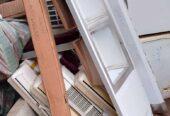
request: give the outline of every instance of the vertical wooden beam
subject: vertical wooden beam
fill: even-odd
[[[85,44],[82,39],[80,39],[76,41],[73,43],[74,48],[77,53],[77,55],[78,55],[83,66],[83,67],[88,79],[90,82],[92,86],[103,86],[103,84],[100,78],[100,76],[95,66],[94,62],[93,62],[91,57],[88,51],[86,46],[85,45]]]
[[[53,3],[60,17],[65,29],[70,29],[76,27],[76,25],[71,13],[69,9],[65,0],[52,0]]]
[[[45,0],[23,0],[27,17],[31,32],[34,46],[37,56],[38,62],[40,67],[42,79],[50,105],[52,116],[69,116],[70,114],[68,105],[65,98],[65,92],[64,81],[62,75],[60,66],[58,60],[58,55],[56,49],[54,38],[52,32],[51,26],[49,22],[49,18],[47,9],[45,5]]]

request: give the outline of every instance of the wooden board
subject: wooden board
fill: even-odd
[[[98,72],[95,66],[89,53],[82,39],[78,39],[80,40],[75,41],[73,44],[75,51],[76,49],[77,54],[79,57],[84,69],[86,74],[89,81],[91,82],[92,86],[101,86],[103,85]]]
[[[25,14],[24,6],[23,5],[23,1],[21,0],[15,0],[13,1],[0,4],[0,15],[1,13],[2,17],[7,18],[12,18],[21,16]]]
[[[43,82],[49,102],[52,115],[53,116],[69,116],[70,114],[69,109],[66,98],[63,78],[58,60],[58,55],[56,51],[56,48],[53,35],[52,34],[52,30],[49,22],[49,18],[48,14],[47,9],[45,6],[45,1],[41,0],[23,0],[27,17],[31,32],[34,46],[37,56],[37,57],[41,72],[41,76],[43,77]]]
[[[61,19],[65,29],[70,29],[76,27],[76,25],[72,16],[66,3],[65,0],[52,0],[53,3]]]

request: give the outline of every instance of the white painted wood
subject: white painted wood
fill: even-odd
[[[124,68],[120,68],[113,70],[109,70],[108,73],[110,76],[113,84],[116,84],[121,77],[124,72],[124,70],[127,70]],[[116,78],[117,77],[119,78]]]
[[[160,110],[162,107],[164,111],[165,110],[162,106],[162,105],[164,102],[164,101],[161,94],[157,84],[156,81],[155,77],[152,72],[149,65],[143,52],[142,47],[139,41],[139,39],[135,31],[131,21],[128,15],[128,13],[125,5],[123,1],[121,0],[105,0],[107,5],[107,7],[114,24],[118,30],[118,32],[121,37],[128,52],[134,66],[138,74],[139,75],[146,92],[151,105],[154,107],[155,106],[160,105]]]
[[[167,31],[170,31],[170,16],[169,12],[170,10],[169,3],[170,5],[170,0],[127,0],[128,3],[128,7],[129,15],[130,16],[136,30],[138,34],[138,35],[142,35],[161,32]]]
[[[127,67],[128,65],[127,59],[126,59],[122,49],[120,43],[118,39],[116,39],[117,37],[115,33],[112,33],[112,32],[111,28],[107,27],[106,27],[104,28],[103,28],[93,33],[92,36],[94,44],[98,53],[103,61],[104,64],[107,69],[112,69],[116,68]]]
[[[104,84],[119,115],[124,116],[152,116],[152,113],[149,101],[142,83],[140,80],[138,73],[135,69],[137,64],[143,68],[143,64],[139,64],[140,60],[143,60],[140,55],[142,54],[137,54],[135,61],[135,68],[133,63],[135,53],[132,53],[132,48],[139,50],[136,41],[129,41],[130,37],[127,33],[128,42],[124,40],[125,36],[120,34],[120,30],[119,25],[113,23],[118,22],[117,18],[116,21],[112,19],[114,17],[110,17],[109,13],[112,14],[109,7],[109,12],[108,12],[106,7],[104,5],[105,2],[102,0],[67,0],[68,5],[75,19],[81,34],[96,66],[100,74],[102,80]],[[89,24],[87,19],[90,19],[98,23],[99,28],[94,28],[93,26],[93,31],[89,28]],[[122,17],[122,9],[119,9],[120,7],[119,1],[115,0],[115,2],[118,7],[114,12],[119,13]],[[96,16],[103,16],[104,13],[108,19],[104,22],[100,23],[100,18],[96,20]],[[161,94],[153,93],[157,101],[156,102],[160,103]],[[129,29],[129,25],[121,25],[124,30]],[[149,82],[151,87],[155,89],[150,81],[148,77]],[[119,21],[124,23],[124,19],[120,19]],[[160,91],[156,85],[156,92]],[[142,70],[143,74],[147,70]],[[127,46],[124,47],[125,41]],[[134,40],[134,36],[132,36],[132,40]],[[155,91],[153,89],[150,94]],[[85,5],[87,7],[81,7]],[[133,46],[130,49],[129,46]],[[140,53],[142,52],[140,48]],[[120,75],[121,73],[124,73],[120,76]],[[138,63],[137,61],[138,58]]]
[[[122,116],[152,116],[152,114],[150,110],[150,105],[148,104],[148,100],[145,95],[145,89],[144,91],[143,86],[135,70],[133,70],[130,74],[125,82],[122,86],[121,88],[118,92],[116,96],[116,100],[119,105],[120,109],[121,107]]]
[[[81,1],[77,0],[75,1],[77,5],[78,4],[80,5],[78,6],[82,15],[82,18],[86,20],[84,20],[85,22],[87,27],[91,32],[94,28],[95,29],[99,27],[101,27],[100,25],[105,22],[108,18],[106,14],[106,9],[103,8],[103,3],[97,0],[84,0],[86,1],[79,0]],[[95,6],[93,5],[96,4]]]

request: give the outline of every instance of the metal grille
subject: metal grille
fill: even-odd
[[[94,107],[85,115],[88,116],[102,116],[101,112],[100,112]]]
[[[72,103],[69,105],[73,105],[71,106],[81,114],[79,115],[86,116],[101,116],[102,112],[101,114],[100,110],[97,109],[95,105],[88,100],[78,91],[73,87],[70,87],[68,91],[67,92],[68,96],[68,100]]]
[[[46,2],[48,10],[50,17],[52,28],[56,28],[63,27],[60,17],[59,17],[57,12],[51,0],[46,0]]]

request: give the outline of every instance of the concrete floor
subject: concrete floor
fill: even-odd
[[[168,108],[168,113],[164,114],[156,114],[153,116],[170,116],[170,99],[167,99],[165,100]]]
[[[167,99],[165,100],[168,108],[168,111],[167,116],[170,116],[170,99]]]

